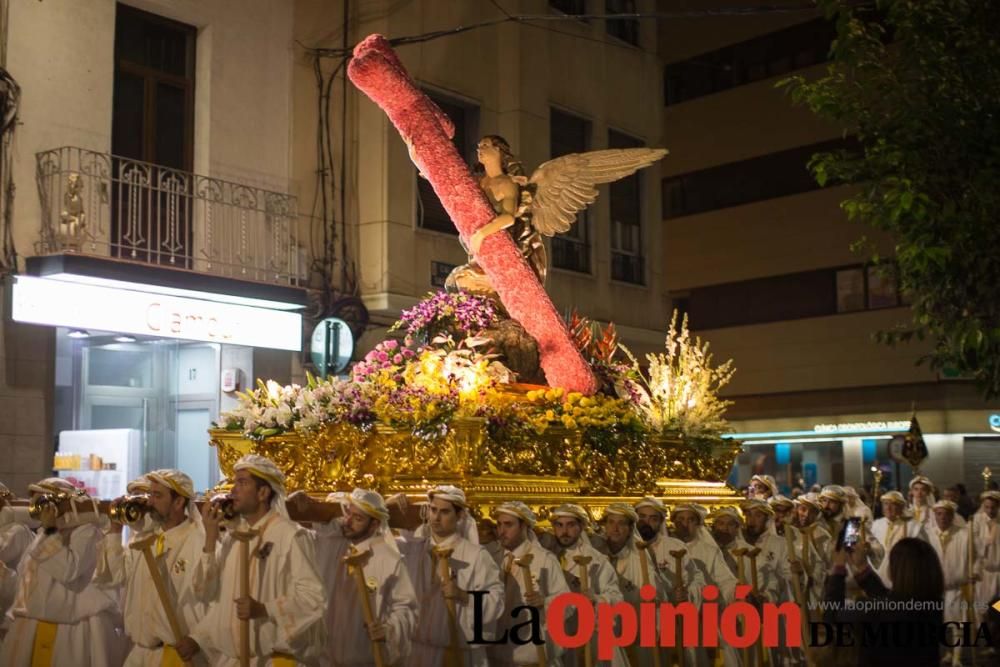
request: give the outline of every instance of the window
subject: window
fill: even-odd
[[[606,33],[634,46],[639,46],[639,22],[637,18],[619,18],[617,19],[605,19]],[[637,13],[635,0],[605,0],[605,13],[611,15],[633,14]]]
[[[836,34],[835,25],[823,19],[816,19],[667,65],[664,75],[665,105],[675,104],[802,68],[826,61],[831,44]]]
[[[865,310],[865,276],[863,268],[851,268],[837,271],[836,278],[837,312],[841,313]]]
[[[571,15],[586,15],[586,0],[549,0],[549,6],[554,9],[564,14]]]
[[[854,139],[821,142],[667,178],[662,180],[662,203],[664,220],[820,189],[806,166],[814,153],[846,149],[851,150],[857,145]]]
[[[895,265],[885,265],[883,266],[868,266],[866,270],[867,288],[867,309],[891,308],[902,304],[895,273]]]
[[[870,266],[855,266],[820,269],[695,288],[674,297],[676,305],[680,304],[688,313],[692,328],[703,330],[834,315],[840,313],[860,312],[869,309],[895,307],[901,305],[894,279],[885,278],[894,274],[894,265],[890,263],[877,268]]]
[[[590,221],[588,213],[585,209],[578,214],[576,223],[566,232],[553,237],[551,244],[552,258],[552,267],[582,273],[589,273],[591,269],[590,258]],[[588,151],[590,143],[591,124],[586,120],[551,108],[550,113],[550,159],[568,154]]]
[[[113,174],[111,236],[112,254],[136,260],[186,266],[191,253],[192,221],[190,200],[193,184],[190,172],[193,166],[195,47],[197,31],[192,27],[118,3],[116,7],[112,123]],[[140,163],[153,163],[152,168]]]
[[[641,224],[641,197],[640,174],[637,173],[611,184],[609,193],[611,222],[611,272],[613,280],[641,285],[645,283],[642,251]],[[642,141],[615,131],[609,131],[608,148],[626,148],[643,146]]]
[[[460,155],[470,164],[474,163],[478,129],[478,107],[459,101],[444,97],[435,93],[427,92],[428,96],[435,102],[454,124],[455,131],[453,141]],[[417,221],[420,228],[456,235],[458,232],[430,184],[427,180],[417,174]]]

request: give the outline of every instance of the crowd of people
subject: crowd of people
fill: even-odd
[[[322,513],[331,506],[300,492],[287,495],[282,471],[269,459],[249,454],[236,463],[229,508],[217,501],[198,504],[191,478],[179,470],[153,470],[128,486],[144,510],[131,519],[125,541],[121,516],[112,523],[65,479],[49,478],[28,487],[33,498],[69,496],[68,504],[38,502],[33,518],[20,504],[6,500],[0,514],[0,665],[8,667],[70,666],[274,665],[472,667],[524,665],[646,667],[733,665],[877,664],[896,656],[912,666],[994,659],[989,647],[952,647],[960,623],[988,623],[987,610],[1000,594],[1000,491],[988,490],[965,517],[955,500],[939,499],[931,479],[917,475],[906,490],[883,492],[875,512],[850,487],[831,485],[787,499],[768,475],[754,475],[742,502],[709,509],[694,503],[667,504],[655,497],[607,504],[599,518],[577,503],[545,508],[544,522],[522,501],[505,502],[477,521],[461,488],[439,485],[429,490],[415,531],[391,525],[408,501],[360,488],[333,496],[336,516]],[[750,604],[796,602],[802,610],[803,628],[781,626],[783,638],[802,632],[803,646],[752,647],[644,646],[637,640],[601,657],[595,640],[571,650],[552,640],[544,612],[561,593],[576,592],[594,604],[639,606],[650,601],[726,606],[741,596],[740,586],[748,586]],[[889,623],[897,634],[869,645],[816,642],[807,626],[860,626]],[[845,603],[853,600],[898,602],[875,612]],[[570,631],[577,621],[571,606],[563,623]],[[297,517],[312,516],[307,524],[291,520],[289,506]]]

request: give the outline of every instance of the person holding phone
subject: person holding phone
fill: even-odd
[[[934,549],[924,540],[907,537],[898,541],[888,556],[892,587],[887,587],[869,563],[869,546],[864,540],[851,538],[851,534],[861,534],[845,522],[833,551],[832,568],[827,577],[824,594],[826,605],[824,620],[828,623],[850,623],[854,625],[853,637],[864,637],[864,626],[880,626],[888,624],[889,628],[878,627],[879,634],[886,637],[887,641],[857,642],[853,650],[841,647],[836,648],[836,664],[883,667],[887,664],[904,664],[908,667],[935,667],[940,664],[941,648],[937,638],[927,634],[927,627],[940,627],[944,621],[941,605],[944,595],[945,577]],[[848,576],[851,572],[868,598],[869,606],[848,608],[844,606]],[[875,605],[883,601],[891,602],[880,608]]]

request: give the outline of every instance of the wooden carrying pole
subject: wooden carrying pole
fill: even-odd
[[[806,613],[801,615],[801,624],[800,629],[802,637],[802,645],[803,651],[806,656],[806,660],[809,665],[813,664],[808,653],[809,649],[808,636],[809,617],[805,601],[803,597],[803,591],[798,576],[793,572],[791,572],[791,582],[795,601]],[[796,557],[795,551],[793,527],[785,525],[785,537],[788,556],[790,562],[798,562],[804,566],[804,560]],[[802,537],[803,551],[803,555],[808,547],[804,534]]]
[[[575,555],[572,560],[580,567],[580,581],[581,593],[586,594],[590,594],[590,589],[589,572],[588,567],[593,558],[589,556]],[[583,647],[584,655],[584,667],[594,667],[592,644],[589,640]]]
[[[975,555],[975,544],[974,521],[970,520],[968,523],[968,543],[966,568],[967,572],[966,597],[967,620],[972,628],[976,628],[977,622],[975,604],[975,587],[976,583],[973,578],[975,571],[974,567]],[[975,646],[970,648],[970,654],[973,667],[977,666],[977,662]]]
[[[746,555],[750,559],[751,569],[751,575],[752,587],[755,594],[759,594],[758,579],[758,574],[756,564],[756,558],[762,552],[758,546],[747,551]],[[755,647],[758,660],[758,667],[764,666],[766,659],[766,655],[762,640],[763,635],[760,633],[755,643]]]
[[[464,664],[459,647],[459,632],[456,602],[454,598],[443,596],[446,608],[449,633],[449,645],[445,652],[445,667],[460,667]],[[449,564],[449,558],[453,552],[452,548],[435,547],[432,552],[437,566],[437,572],[443,592],[446,584],[451,578],[451,572]]]
[[[371,555],[370,551],[359,551],[351,545],[349,554],[344,557],[343,561],[348,568],[348,572],[353,578],[356,584],[358,596],[361,605],[366,627],[370,628],[376,624],[363,567],[365,562]],[[381,642],[372,640],[371,644],[373,657],[376,667],[386,667],[387,663],[383,650],[384,648]]]
[[[240,599],[250,598],[250,588],[249,565],[250,555],[249,542],[258,535],[258,531],[250,529],[232,531],[232,537],[240,542],[240,552],[239,571]],[[251,662],[250,633],[250,619],[240,619],[240,667],[250,667]]]
[[[683,563],[683,558],[687,552],[685,548],[678,550],[673,550],[668,553],[674,558],[675,570],[675,578],[677,587],[681,590],[686,590],[686,585],[684,580]],[[679,667],[685,667],[686,659],[682,636],[682,618],[678,613],[675,623],[676,627],[675,634],[675,644],[677,648],[678,660]]]
[[[515,564],[521,568],[524,578],[525,596],[533,595],[536,591],[530,570],[530,565],[533,559],[533,554],[529,552],[523,556],[514,560]],[[548,664],[546,648],[545,644],[536,646],[538,661],[538,667],[546,667]]]
[[[177,615],[176,611],[170,601],[166,585],[151,549],[157,539],[157,535],[152,535],[143,539],[132,542],[130,548],[141,552],[147,566],[158,597],[167,619],[175,646],[186,634]],[[189,661],[185,661],[184,665],[191,665]]]
[[[642,581],[642,586],[647,586],[651,585],[649,573],[649,552],[648,554],[649,543],[640,541],[635,541],[639,552]],[[661,667],[659,639],[659,634],[655,632],[657,639],[654,646],[651,651],[653,660],[653,667]],[[655,566],[655,558],[654,560],[654,568]]]
[[[740,585],[746,585],[744,558],[750,550],[746,548],[735,548],[730,552],[737,560],[737,580]],[[745,647],[741,649],[742,657],[742,661],[744,665],[750,665],[749,647]]]

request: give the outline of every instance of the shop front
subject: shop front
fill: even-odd
[[[302,348],[302,309],[306,304],[306,291],[294,287],[247,282],[184,271],[84,256],[60,255],[28,258],[26,275],[16,276],[11,286],[11,314],[13,321],[50,326],[56,329],[53,423],[56,440],[55,468],[61,476],[72,477],[102,498],[122,493],[127,481],[152,468],[177,467],[190,473],[198,490],[210,488],[220,479],[213,449],[208,446],[207,429],[235,400],[235,393],[253,381],[255,355],[285,355],[289,371],[292,357]]]
[[[876,469],[882,472],[880,489],[904,489],[914,474],[913,467],[904,461],[898,450],[899,437],[911,429],[911,415],[906,413],[885,413],[733,421],[735,432],[729,435],[746,443],[729,479],[732,485],[745,486],[753,474],[773,474],[783,493],[789,494],[796,485],[807,490],[814,484],[846,484],[860,488],[872,486]],[[930,410],[917,412],[917,419],[929,455],[919,466],[920,473],[928,476],[941,487],[963,482],[973,495],[982,490],[984,468],[1000,469],[1000,414],[978,410]]]

